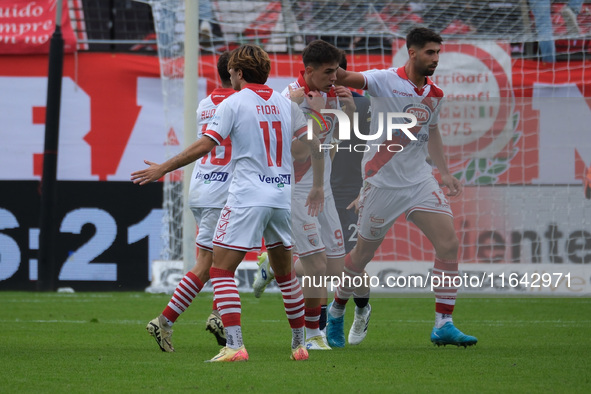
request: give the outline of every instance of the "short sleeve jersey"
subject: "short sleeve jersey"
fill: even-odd
[[[311,166],[311,157],[304,162],[295,162],[293,170],[295,181],[294,194],[304,198],[310,190],[313,184],[313,174]],[[300,108],[307,117],[311,118],[316,117],[316,119],[323,118],[322,129],[318,137],[320,144],[327,144],[331,142],[333,133],[337,123],[337,119],[335,115],[331,114],[314,114],[315,111],[310,108],[305,99],[300,105]],[[325,166],[324,171],[324,192],[325,198],[333,194],[330,185],[330,179],[332,167],[332,163],[329,150],[323,149]],[[339,102],[333,88],[328,93],[320,92],[325,101],[325,108],[330,109],[340,109]],[[298,79],[289,85],[293,89],[303,87],[306,95],[310,90],[303,76],[304,72],[302,70]],[[290,99],[289,86],[282,91],[283,96]]]
[[[246,84],[242,90],[229,97],[221,103],[204,133],[219,144],[229,137],[232,141],[232,161],[234,165],[234,177],[230,185],[227,205],[231,207],[243,207],[260,206],[291,209],[292,162],[291,151],[291,142],[293,137],[302,138],[306,136],[307,126],[306,119],[298,107],[267,86],[260,84]]]
[[[381,121],[383,129],[379,139],[367,142],[370,148],[364,155],[362,163],[362,168],[364,179],[376,186],[386,188],[403,187],[420,183],[432,176],[432,168],[426,161],[428,153],[429,128],[437,125],[442,100],[444,95],[442,90],[427,77],[426,82],[422,89],[418,89],[408,78],[403,67],[380,70],[370,70],[362,73],[365,79],[365,88],[371,96],[371,134],[378,134]],[[399,130],[393,132],[393,140],[387,141],[387,112],[401,112],[414,114],[417,119],[417,125],[408,129],[418,140],[412,140]],[[393,123],[409,123],[408,119],[396,118]],[[402,152],[398,147],[391,145],[396,144],[403,146]]]
[[[189,197],[189,206],[203,208],[223,208],[227,198],[230,183],[232,178],[231,161],[231,141],[228,137],[221,145],[217,146],[208,154],[196,162],[194,167],[190,184]],[[198,128],[197,139],[201,138],[207,127],[208,122],[213,116],[220,103],[236,91],[230,88],[217,88],[209,96],[200,102],[197,111],[197,118]]]

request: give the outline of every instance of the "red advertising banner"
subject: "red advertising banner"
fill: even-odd
[[[0,54],[13,54],[48,53],[50,39],[55,30],[57,0],[40,0],[34,1],[12,0],[0,0]],[[63,9],[61,25],[65,52],[74,52],[76,45],[76,39],[70,21],[66,0],[62,4]]]

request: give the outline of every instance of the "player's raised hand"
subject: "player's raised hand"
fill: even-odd
[[[149,165],[149,167],[145,169],[133,172],[131,175],[131,179],[133,183],[143,185],[152,182],[156,181],[166,174],[161,165],[157,163],[151,162],[147,160],[143,160],[145,164]]]
[[[355,111],[356,107],[354,99],[351,90],[341,85],[335,85],[334,88],[335,93],[341,103],[342,106],[346,108],[347,112],[351,113]]]
[[[305,206],[308,207],[308,214],[314,217],[319,215],[323,211],[324,207],[324,191],[323,187],[317,187],[313,186],[310,191],[306,200]]]
[[[462,184],[458,179],[453,176],[449,174],[448,174],[441,176],[442,182],[443,184],[448,187],[449,191],[446,195],[452,197],[458,196],[462,193],[463,189],[463,185]]]
[[[288,88],[291,100],[299,105],[303,102],[306,96],[304,87],[301,87],[294,89],[290,86],[292,85],[288,85]]]
[[[308,107],[312,109],[317,112],[320,112],[321,109],[325,108],[325,102],[324,98],[320,92],[316,91],[309,91],[306,97],[306,99]]]

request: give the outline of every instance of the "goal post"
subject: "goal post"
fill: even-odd
[[[195,141],[197,136],[197,117],[196,112],[198,104],[198,84],[197,86],[198,72],[199,42],[199,10],[198,1],[190,0],[185,0],[185,43],[184,47],[185,51],[184,76],[184,132],[183,145],[185,148]],[[196,247],[195,242],[196,226],[194,217],[189,207],[188,200],[192,171],[194,164],[184,167],[183,180],[183,254],[184,270],[186,272],[192,268],[196,261]]]

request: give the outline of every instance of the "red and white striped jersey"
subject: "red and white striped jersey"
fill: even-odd
[[[262,206],[289,209],[291,205],[292,164],[291,149],[292,137],[305,138],[307,129],[306,119],[297,106],[267,86],[259,84],[246,84],[242,90],[229,97],[219,105],[204,134],[210,137],[220,144],[228,137],[232,139],[232,159],[234,171],[234,177],[230,185],[227,206],[234,207]]]
[[[311,157],[304,162],[294,162],[294,176],[295,180],[294,191],[298,196],[305,198],[312,187],[313,183],[313,174],[311,164]],[[304,114],[311,117],[318,116],[322,116],[327,126],[326,130],[323,130],[318,137],[320,144],[327,144],[331,142],[333,133],[337,123],[337,119],[335,115],[331,114],[314,114],[314,112],[309,106],[306,99],[299,105]],[[324,195],[327,197],[332,195],[332,190],[330,184],[330,176],[332,168],[332,161],[330,158],[330,150],[323,150],[325,167],[324,176]],[[325,101],[325,108],[330,109],[340,109],[338,98],[335,93],[333,88],[328,93],[320,92]],[[304,72],[302,70],[298,79],[289,85],[293,89],[303,87],[307,94],[310,90],[303,76]],[[290,100],[289,87],[286,87],[281,94]]]
[[[408,186],[422,182],[432,176],[432,168],[426,161],[428,153],[429,128],[437,125],[442,100],[444,95],[442,90],[427,77],[426,82],[422,89],[418,89],[408,78],[403,67],[380,70],[370,70],[362,73],[365,79],[365,88],[372,97],[371,112],[371,134],[377,134],[381,122],[383,129],[380,139],[366,142],[370,149],[363,155],[362,168],[364,179],[376,186],[387,188]],[[401,112],[414,114],[418,120],[415,127],[408,129],[418,140],[412,140],[400,130],[394,131],[392,140],[387,140],[387,112]],[[395,118],[393,123],[409,123],[409,119]],[[398,152],[398,148],[394,144],[403,145],[403,150]]]
[[[222,145],[217,146],[209,153],[195,163],[190,184],[189,197],[189,206],[203,208],[223,208],[226,202],[230,183],[232,178],[231,161],[232,148],[230,138],[223,141]],[[233,88],[217,88],[208,97],[200,101],[197,111],[197,120],[198,128],[197,139],[201,138],[207,127],[208,122],[212,118],[221,102],[231,95],[236,92]]]

